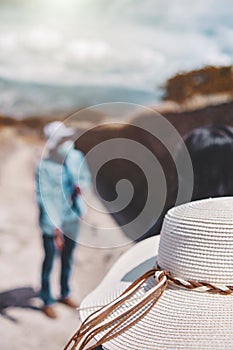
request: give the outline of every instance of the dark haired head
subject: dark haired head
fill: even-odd
[[[190,154],[193,166],[194,176],[194,186],[192,199],[194,200],[203,198],[233,195],[233,128],[228,126],[220,125],[215,125],[211,126],[203,127],[195,129],[185,137],[185,143]],[[179,156],[183,153],[180,149]]]

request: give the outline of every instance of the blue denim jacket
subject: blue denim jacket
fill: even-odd
[[[77,184],[82,190],[87,190],[91,184],[91,176],[86,162],[82,152],[73,149],[69,151],[64,164],[58,163],[47,158],[41,160],[38,165],[36,171],[36,196],[39,209],[39,223],[42,233],[48,235],[53,235],[55,228],[59,228],[67,235],[71,238],[76,239],[78,234],[79,223],[79,219],[82,215],[84,210],[84,203],[81,196],[73,196]]]

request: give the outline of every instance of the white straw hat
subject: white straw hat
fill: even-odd
[[[48,140],[47,145],[48,149],[53,149],[64,139],[69,138],[75,135],[75,132],[72,128],[65,126],[65,124],[56,120],[45,125],[44,130],[44,135],[47,140]]]
[[[135,292],[123,302],[118,302],[124,299],[124,295],[119,298],[114,308],[96,327],[103,325],[110,321],[115,320],[113,324],[95,335],[95,341],[99,340],[109,332],[110,335],[120,333],[103,344],[104,349],[111,350],[122,350],[199,349],[233,349],[233,284],[233,197],[224,197],[193,202],[173,208],[166,215],[160,236],[152,237],[137,244],[120,258],[96,290],[86,297],[80,306],[80,317],[83,322],[88,316],[93,326],[88,330],[87,320],[73,338],[73,349],[93,349],[93,347],[81,347],[78,343],[79,337],[83,334],[80,345],[95,327],[94,319],[106,310],[113,307],[113,303],[99,311],[100,307],[109,304],[130,286],[128,294],[132,291],[132,282],[151,268],[152,272]],[[137,310],[137,306],[152,292],[153,298],[142,307]],[[124,322],[118,325],[124,312],[127,316]],[[133,309],[137,311],[130,317],[130,313]],[[153,269],[157,261],[158,267]],[[94,315],[90,316],[95,311]]]

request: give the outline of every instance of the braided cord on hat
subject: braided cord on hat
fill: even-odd
[[[233,293],[233,286],[214,285],[207,282],[200,282],[178,278],[173,276],[169,271],[163,270],[158,266],[148,271],[131,284],[120,296],[108,304],[102,307],[87,317],[76,332],[69,341],[63,350],[73,350],[77,349],[82,350],[92,350],[96,347],[116,337],[130,328],[146,315],[150,310],[158,301],[166,289],[169,282],[180,287],[201,292],[205,292],[213,294],[228,295]],[[133,297],[138,290],[142,287],[151,276],[155,277],[157,284],[139,297]],[[136,300],[140,301],[136,303],[133,303],[124,310],[118,316],[114,316],[110,321],[108,317],[121,306],[124,305],[128,301],[132,302]],[[86,348],[90,342],[92,340],[103,331],[106,333],[94,344]]]
[[[221,284],[212,284],[208,282],[200,281],[186,280],[181,278],[175,277],[169,272],[165,270],[168,279],[171,283],[176,285],[177,286],[185,288],[190,290],[194,290],[200,292],[206,292],[212,294],[228,295],[233,293],[233,286],[228,286]],[[157,263],[157,269],[162,270],[160,266]]]

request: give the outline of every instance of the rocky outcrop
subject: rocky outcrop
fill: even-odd
[[[180,73],[175,76],[171,78],[166,82],[164,100],[170,100],[175,101],[179,103],[182,103],[196,96],[200,96],[223,95],[227,97],[233,98],[233,70],[232,66],[219,67],[210,66],[197,70],[189,71],[191,72]]]

